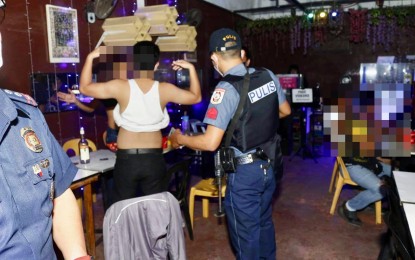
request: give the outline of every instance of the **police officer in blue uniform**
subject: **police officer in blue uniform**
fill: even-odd
[[[69,187],[75,175],[77,170],[49,130],[48,126],[36,103],[30,96],[13,91],[0,89],[0,102],[1,106],[0,115],[0,259],[56,259],[52,238],[52,227],[54,240],[66,259],[74,259],[87,256],[80,213],[73,194]],[[1,34],[0,37],[0,62],[1,60]]]
[[[242,62],[241,55],[241,41],[239,35],[231,29],[224,28],[216,31],[211,35],[209,46],[212,63],[215,69],[224,77],[216,87],[211,99],[204,120],[208,125],[206,131],[203,135],[193,136],[182,135],[177,129],[172,135],[171,140],[173,147],[178,147],[183,145],[192,149],[214,151],[218,148],[238,106],[244,75],[248,72],[250,76],[249,90],[246,99],[241,117],[233,134],[231,145],[235,152],[236,172],[228,174],[225,198],[225,209],[232,246],[236,254],[237,259],[276,259],[276,252],[275,233],[272,218],[272,210],[271,203],[276,184],[276,176],[281,173],[276,168],[277,154],[280,149],[277,131],[279,118],[289,115],[291,111],[289,104],[286,100],[279,82],[272,72],[266,69],[246,68]]]

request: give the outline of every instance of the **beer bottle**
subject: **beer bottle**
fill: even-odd
[[[79,148],[80,162],[81,164],[85,164],[90,162],[89,147],[87,139],[85,138],[85,134],[84,129],[82,126],[80,129],[80,135]]]

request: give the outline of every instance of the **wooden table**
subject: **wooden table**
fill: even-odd
[[[71,157],[71,161],[78,167],[78,171],[71,186],[71,189],[76,189],[82,187],[84,188],[83,193],[83,203],[85,210],[85,222],[87,250],[89,255],[95,256],[95,246],[96,248],[94,221],[92,199],[92,183],[98,181],[99,177],[99,174],[114,169],[115,161],[116,157],[114,153],[108,150],[99,150],[90,153],[90,163],[86,164],[81,164],[78,156]]]
[[[98,180],[98,176],[99,172],[95,171],[79,169],[70,188],[73,190],[82,187],[84,188],[83,193],[83,202],[85,210],[85,218],[86,240],[86,245],[88,254],[95,256],[95,239],[94,224],[94,220],[92,206],[92,183]]]
[[[103,173],[114,169],[115,162],[116,158],[116,154],[110,151],[111,150],[102,149],[96,151],[90,152],[90,163],[86,164],[81,164],[80,161],[79,156],[75,156],[71,157],[71,161],[80,169],[86,170],[97,171],[101,173]]]

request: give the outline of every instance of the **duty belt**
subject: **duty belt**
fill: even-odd
[[[239,156],[235,158],[235,160],[236,164],[240,165],[244,164],[248,164],[258,160],[264,160],[259,157],[259,156],[254,153],[250,153],[250,154]]]

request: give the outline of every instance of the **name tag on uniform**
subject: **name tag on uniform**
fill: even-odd
[[[274,81],[270,81],[262,86],[247,93],[251,103],[254,103],[258,101],[275,92],[276,91],[276,87]]]

